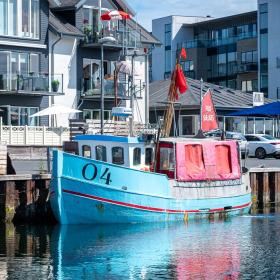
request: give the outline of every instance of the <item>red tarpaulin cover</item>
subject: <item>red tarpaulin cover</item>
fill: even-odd
[[[210,88],[204,96],[202,102],[201,112],[202,116],[202,126],[201,124],[202,131],[206,132],[209,131],[218,129],[218,124],[217,119],[216,112],[212,99],[212,95],[210,90]]]
[[[187,143],[176,143],[176,154],[177,176],[177,181],[195,181],[199,180],[203,181],[208,180],[220,180],[239,179],[241,175],[240,174],[239,157],[237,149],[237,145],[235,141],[206,141],[208,142]]]

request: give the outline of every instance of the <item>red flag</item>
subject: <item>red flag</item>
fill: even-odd
[[[181,67],[179,65],[176,70],[176,82],[175,80],[176,87],[179,91],[182,94],[186,92],[188,88],[185,76],[184,77],[184,73]]]
[[[182,48],[180,55],[180,58],[184,60],[188,59],[187,58],[187,53],[185,48]]]
[[[212,99],[212,94],[210,90],[211,89],[209,89],[204,96],[202,102],[201,112],[202,116],[202,123],[201,128],[202,126],[202,131],[205,132],[213,130],[218,129],[218,124],[217,119],[216,112]]]

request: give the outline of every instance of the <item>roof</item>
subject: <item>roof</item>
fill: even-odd
[[[72,9],[72,10],[82,6],[86,1],[84,0],[61,0],[59,1],[54,2],[53,0],[50,4],[51,8],[64,9]],[[135,15],[135,11],[132,8],[127,2],[126,0],[110,0],[121,9],[131,14],[131,15]],[[60,4],[56,4],[56,2],[60,2],[58,3]]]
[[[50,12],[49,17],[49,24],[53,32],[58,33],[69,36],[84,37],[84,35],[79,29],[67,22],[63,22],[62,20],[57,18],[52,12]]]
[[[205,82],[203,84],[203,94],[210,88],[212,90],[213,96],[212,96],[214,104],[217,109],[221,109],[234,110],[250,108],[253,106],[253,97],[252,93],[243,92],[239,90],[235,90],[212,84]],[[168,96],[170,83],[170,79],[166,80],[156,81],[150,84],[150,108],[165,108]],[[181,104],[181,108],[191,109],[195,109],[199,108],[200,104],[200,81],[188,78],[187,78],[189,89],[185,94],[180,95],[180,99],[177,101]],[[265,98],[265,104],[272,102],[272,100]]]
[[[75,140],[78,141],[84,140],[89,141],[87,140],[94,141],[98,141],[111,142],[130,143],[140,143],[139,138],[137,137],[116,136],[111,135],[77,135],[76,137],[75,135]]]

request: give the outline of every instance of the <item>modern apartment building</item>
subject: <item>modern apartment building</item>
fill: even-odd
[[[261,89],[267,89],[270,97],[276,99],[280,98],[280,33],[280,19],[279,15],[280,11],[280,1],[276,0],[258,0],[258,30],[259,38],[260,62],[259,83]]]
[[[178,51],[183,47],[187,48],[188,59],[183,64],[183,68],[187,77],[198,79],[203,78],[205,82],[209,82],[234,89],[250,92],[258,90],[258,28],[258,20],[257,11],[252,12],[214,19],[209,16],[205,17],[193,17],[171,16],[153,20],[153,35],[160,39],[163,44],[163,48],[154,50],[152,60],[154,67],[152,76],[154,80],[161,80],[170,76],[175,63]],[[262,90],[267,94],[267,88],[261,87]]]

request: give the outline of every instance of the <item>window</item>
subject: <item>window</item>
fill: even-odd
[[[9,114],[10,122],[9,124],[9,120],[7,120],[7,124],[13,125],[16,126],[22,126],[26,125],[33,126],[37,126],[39,123],[39,119],[38,117],[32,118],[29,117],[39,111],[39,108],[33,107],[24,107],[10,106]]]
[[[39,70],[39,54],[16,52],[12,52],[0,51],[0,90],[21,90],[20,86],[24,86],[21,82],[21,85],[18,80],[18,75],[20,75],[22,79],[26,78],[31,72],[38,74]],[[30,88],[30,85],[25,84],[26,88]]]
[[[39,17],[40,8],[39,5],[39,0],[0,0],[0,35],[12,36],[23,37],[36,38],[38,39],[40,34],[39,33],[40,26]]]
[[[147,165],[151,166],[153,162],[153,148],[146,148],[145,151],[145,165]]]
[[[259,5],[260,21],[260,27],[261,31],[263,29],[267,29],[268,27],[268,4],[266,3],[264,4]]]
[[[165,46],[171,46],[171,24],[165,24]]]
[[[242,52],[241,55],[241,63],[245,64],[248,63],[257,63],[258,59],[258,56],[257,51],[251,51],[247,52]]]
[[[188,60],[184,62],[183,63],[184,71],[193,71],[194,69],[194,64],[192,60]]]
[[[171,50],[166,50],[165,53],[165,72],[171,72]]]
[[[174,154],[173,150],[174,149],[170,148],[161,147],[160,150],[160,170],[163,171],[170,171],[175,169]]]
[[[252,82],[251,80],[247,81],[242,81],[242,85],[241,90],[244,92],[251,92],[253,91]]]
[[[217,174],[222,175],[228,174],[232,173],[231,158],[231,154],[230,147],[225,145],[217,145],[216,147],[215,145],[216,159],[216,170]]]
[[[105,162],[107,161],[106,147],[101,145],[97,145],[96,148],[96,160],[102,161]]]
[[[183,135],[195,135],[195,116],[181,116],[180,129],[180,134]]]
[[[250,142],[253,141],[260,141],[260,139],[258,137],[249,135],[245,135],[246,140]]]
[[[113,164],[122,165],[124,164],[124,149],[121,147],[113,147],[112,150],[112,162]]]
[[[260,57],[261,59],[269,57],[268,56],[268,34],[266,33],[264,34],[260,34]]]
[[[141,163],[141,148],[134,148],[133,153],[133,165],[140,165]]]
[[[82,148],[82,156],[84,157],[91,158],[91,147],[87,145],[83,145]]]
[[[100,114],[101,114],[100,110],[94,110],[88,109],[84,109],[83,112],[83,117],[85,120],[88,119],[96,120],[100,120]],[[111,118],[111,111],[109,110],[104,110],[104,120],[110,120]]]

